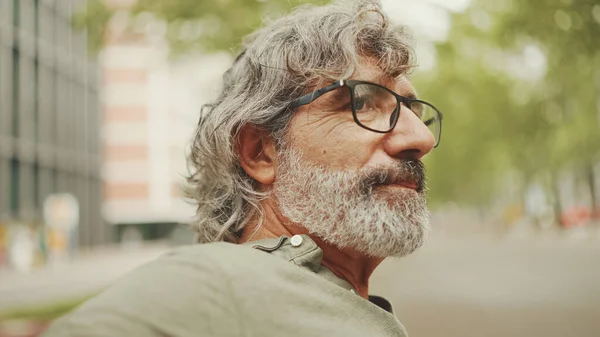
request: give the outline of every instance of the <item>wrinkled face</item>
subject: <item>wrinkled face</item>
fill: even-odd
[[[402,107],[397,125],[391,132],[382,134],[366,130],[354,122],[349,102],[349,96],[333,91],[322,96],[310,104],[300,107],[291,122],[285,144],[278,155],[279,164],[274,187],[274,194],[282,214],[322,239],[341,248],[349,248],[376,257],[401,256],[411,253],[422,244],[429,227],[429,214],[426,207],[424,169],[420,159],[434,147],[434,137],[421,120],[406,107]],[[414,91],[409,81],[404,77],[397,79],[383,78],[375,65],[365,63],[361,65],[353,78],[383,85],[404,96],[414,96]]]

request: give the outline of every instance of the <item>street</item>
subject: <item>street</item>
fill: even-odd
[[[563,336],[576,337],[600,337],[600,242],[597,238],[537,237],[521,239],[482,236],[478,238],[431,238],[421,250],[410,257],[387,261],[377,270],[372,282],[372,292],[383,295],[393,302],[396,314],[404,324],[411,337],[466,337],[470,336],[553,337]]]

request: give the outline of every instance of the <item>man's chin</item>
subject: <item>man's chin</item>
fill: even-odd
[[[402,245],[398,247],[394,247],[390,249],[386,252],[383,251],[372,255],[381,258],[400,258],[405,257],[414,253],[421,248],[424,243],[426,238],[424,237],[417,242],[412,241],[410,242],[406,242]]]
[[[419,250],[422,247],[426,240],[426,234],[425,234],[421,241],[418,243],[407,249],[395,252],[392,254],[390,254],[386,257],[393,258],[402,258],[412,254]]]
[[[400,202],[403,200],[406,200],[421,197],[422,193],[412,188],[405,187],[400,185],[380,185],[373,188],[373,197],[381,200],[385,200],[388,204],[392,204]]]

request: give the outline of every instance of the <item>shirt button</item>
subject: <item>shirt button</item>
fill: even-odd
[[[350,291],[352,294],[356,294],[355,290],[354,289],[350,289]]]
[[[292,246],[297,247],[301,245],[303,241],[303,239],[301,235],[295,235],[293,236],[292,236],[290,241]]]

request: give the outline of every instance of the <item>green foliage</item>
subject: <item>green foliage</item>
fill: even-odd
[[[52,303],[23,308],[19,308],[0,313],[0,321],[9,320],[22,320],[24,319],[40,321],[51,321],[60,317],[68,313],[93,296],[94,295],[86,295],[88,296],[67,299]]]
[[[111,17],[114,13],[100,0],[89,0],[84,10],[75,14],[72,20],[73,26],[77,29],[86,30],[88,37],[88,45],[91,52],[98,52],[102,47],[104,40],[104,32]]]
[[[467,11],[453,15],[453,27],[447,41],[437,46],[437,67],[430,73],[417,77],[418,86],[427,98],[431,97],[445,114],[443,142],[438,151],[429,158],[433,202],[453,200],[479,204],[486,203],[504,183],[506,171],[518,170],[528,183],[541,176],[558,172],[564,169],[576,170],[600,161],[600,118],[597,105],[600,94],[600,44],[596,42],[600,34],[600,6],[596,1],[568,0],[517,1],[513,0],[476,0]],[[543,55],[540,61],[546,64],[545,71],[538,77],[527,78],[526,73],[534,71],[529,63],[519,67],[510,61],[533,51]]]
[[[166,24],[166,30],[165,35],[173,52],[180,53],[190,50],[216,51],[221,50],[235,51],[240,45],[243,37],[260,27],[264,18],[275,18],[301,4],[322,4],[329,1],[323,0],[217,0],[213,1],[205,0],[138,0],[134,6],[128,10],[134,15],[130,20],[132,24],[137,18],[150,17]],[[110,18],[117,11],[106,6],[103,0],[89,0],[86,10],[76,15],[74,19],[78,27],[86,28],[91,42],[92,49],[97,50],[101,47]]]

